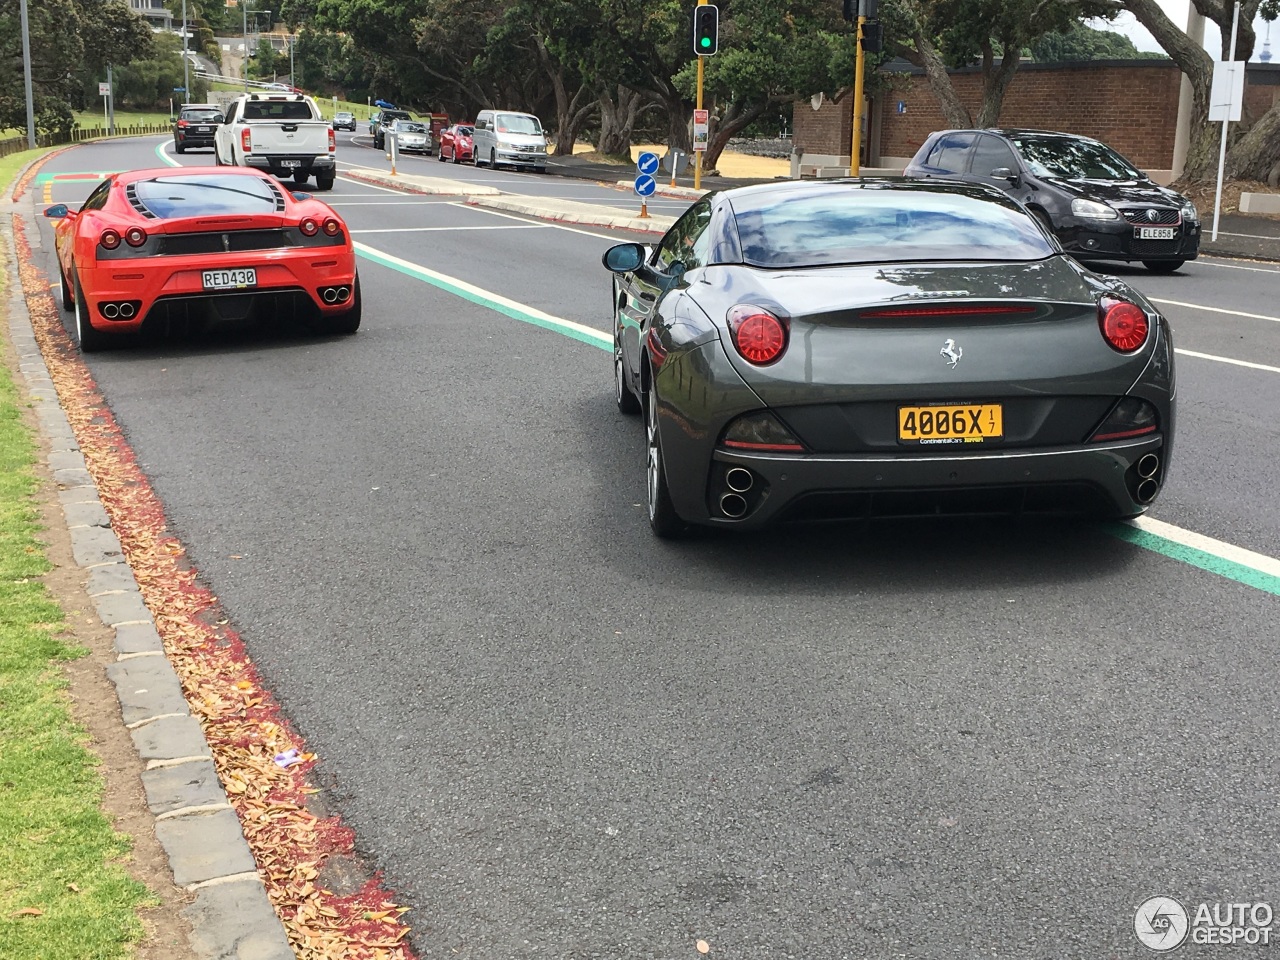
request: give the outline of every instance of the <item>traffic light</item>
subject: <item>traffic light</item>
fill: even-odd
[[[717,6],[708,4],[694,6],[694,53],[699,56],[710,56],[718,53],[718,32],[719,10]]]
[[[843,0],[843,18],[847,21],[852,22],[856,21],[857,17],[858,0]]]
[[[883,24],[878,22],[863,23],[861,44],[864,51],[868,53],[880,53],[883,49]]]

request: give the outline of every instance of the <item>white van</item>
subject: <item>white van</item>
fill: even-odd
[[[513,168],[532,167],[539,173],[545,172],[547,160],[547,140],[539,118],[531,114],[506,111],[484,110],[477,115],[473,133],[474,161],[477,166],[488,165],[495,168],[505,163]]]

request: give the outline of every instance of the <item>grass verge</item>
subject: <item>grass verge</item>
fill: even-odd
[[[49,960],[99,960],[128,957],[144,932],[137,910],[152,901],[145,887],[128,875],[122,863],[131,848],[129,838],[116,832],[100,807],[103,789],[95,757],[86,749],[84,732],[71,718],[62,663],[85,654],[84,649],[67,640],[64,615],[41,579],[50,567],[38,539],[39,523],[34,498],[36,445],[22,418],[18,395],[7,366],[0,363],[0,956]],[[0,188],[12,178],[0,173]],[[0,272],[0,294],[4,293],[5,279]],[[22,155],[3,159],[7,165]]]

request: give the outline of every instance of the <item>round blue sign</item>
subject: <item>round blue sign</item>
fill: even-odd
[[[640,173],[645,174],[653,174],[658,170],[660,161],[658,156],[651,152],[644,152],[639,157],[637,161],[637,166]]]
[[[642,174],[635,179],[634,187],[635,191],[639,196],[646,197],[654,194],[656,187],[656,182],[654,178],[646,174]]]

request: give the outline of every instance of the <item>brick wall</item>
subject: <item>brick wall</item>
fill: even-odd
[[[1181,73],[1171,61],[1141,60],[1021,65],[1008,88],[998,125],[1052,130],[1089,136],[1107,143],[1145,170],[1167,170],[1172,167]],[[900,63],[890,65],[895,86],[881,97],[882,130],[877,156],[909,159],[928,135],[946,125],[923,75]],[[794,110],[794,144],[809,153],[848,154],[850,100],[847,96],[838,104],[826,103],[815,113],[807,101],[797,101]],[[1246,77],[1245,102],[1246,117],[1258,118],[1280,98],[1280,65],[1250,64]],[[951,71],[952,81],[962,102],[976,115],[981,105],[982,76],[977,67]]]

